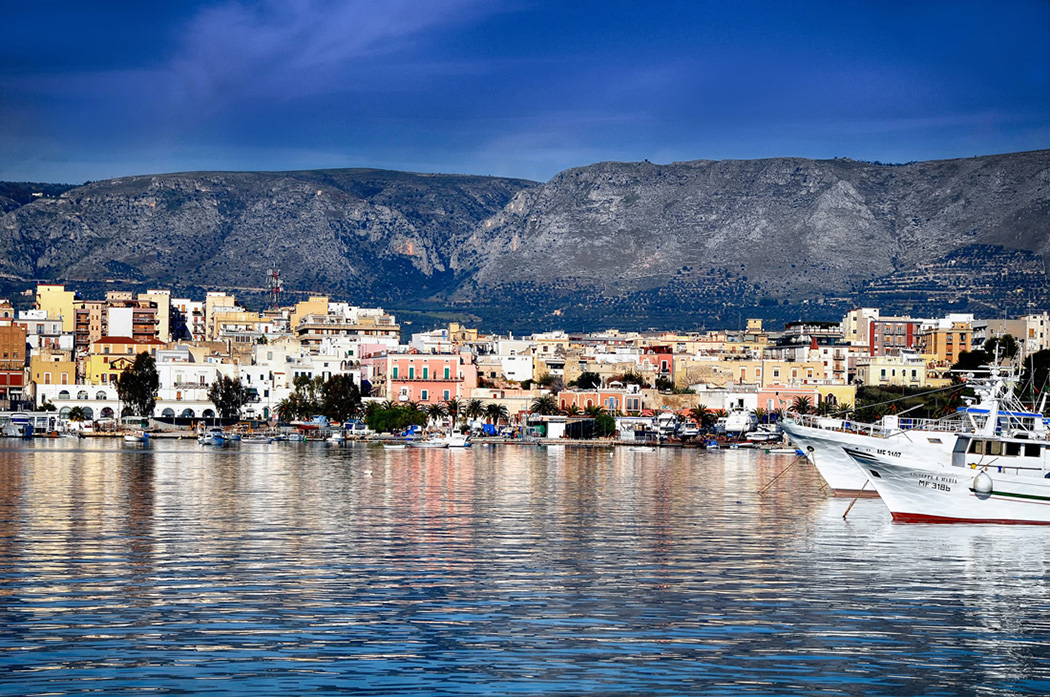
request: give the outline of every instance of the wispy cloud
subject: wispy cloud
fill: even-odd
[[[365,1],[279,0],[261,3],[227,2],[201,11],[185,28],[181,48],[164,71],[169,81],[166,90],[177,107],[211,110],[241,99],[290,99],[345,90],[369,79],[357,61],[396,54],[416,41],[424,41],[427,32],[472,19],[485,12],[488,5],[474,0],[391,0],[380,3]]]

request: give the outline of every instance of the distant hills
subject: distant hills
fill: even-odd
[[[27,200],[23,191],[47,185],[0,184],[0,270],[7,288],[23,288],[38,281],[65,281],[77,287],[109,280],[125,285],[173,286],[181,289],[229,288],[247,296],[262,290],[267,269],[276,262],[289,290],[325,292],[355,302],[428,312],[471,313],[492,329],[687,328],[736,325],[747,317],[833,319],[856,304],[875,304],[890,312],[974,311],[986,316],[1050,308],[1045,258],[1050,251],[1050,150],[898,165],[790,158],[673,163],[600,163],[563,172],[545,184],[504,178],[416,174],[363,169],[273,173],[196,173],[127,177],[70,188],[57,186]]]

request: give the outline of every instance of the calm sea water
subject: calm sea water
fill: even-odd
[[[1034,527],[894,525],[879,500],[859,500],[844,522],[847,500],[827,498],[812,467],[798,464],[764,494],[758,490],[795,459],[749,451],[707,452],[666,450],[652,453],[557,447],[476,447],[470,451],[387,450],[367,445],[280,444],[209,450],[191,442],[159,441],[143,449],[107,441],[0,441],[0,691],[20,695],[397,693],[430,694],[985,695],[1050,693],[1050,529]]]

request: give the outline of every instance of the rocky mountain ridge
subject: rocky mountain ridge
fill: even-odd
[[[121,278],[139,284],[223,288],[258,288],[271,263],[279,266],[289,288],[405,307],[473,312],[494,328],[731,326],[745,316],[833,318],[847,306],[874,302],[889,312],[931,313],[946,310],[1006,313],[1050,306],[1045,259],[1050,250],[1050,150],[900,165],[792,158],[659,164],[607,162],[566,170],[544,184],[512,179],[357,170],[275,173],[202,173],[133,177],[97,182],[20,206],[0,216],[0,273],[15,281]]]

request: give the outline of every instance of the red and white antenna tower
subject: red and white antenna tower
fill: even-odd
[[[271,309],[276,310],[280,308],[280,296],[283,290],[283,285],[280,279],[280,273],[275,261],[269,273],[269,289]]]

